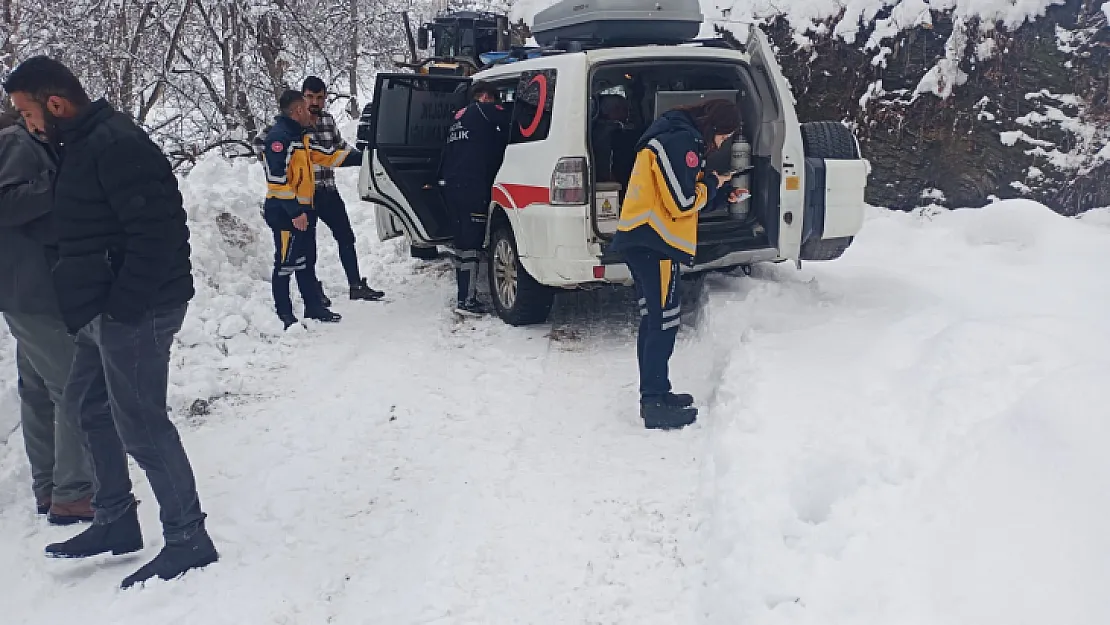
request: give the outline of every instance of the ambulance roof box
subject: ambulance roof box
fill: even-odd
[[[697,38],[703,19],[699,0],[564,0],[536,14],[531,31],[539,45],[552,46],[575,42],[603,45],[621,45],[680,44]]]

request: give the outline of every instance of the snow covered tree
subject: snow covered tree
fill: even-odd
[[[409,0],[0,0],[0,70],[9,71],[30,55],[47,54],[67,63],[83,81],[93,97],[104,97],[148,128],[176,163],[185,166],[207,151],[219,150],[229,156],[249,155],[248,139],[275,113],[276,98],[284,88],[297,88],[304,77],[313,73],[324,79],[337,99],[349,100],[348,113],[358,114],[358,94],[369,90],[374,72],[391,67],[391,56],[405,47],[400,11],[422,8]]]

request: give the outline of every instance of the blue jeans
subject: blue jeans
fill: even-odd
[[[672,388],[669,379],[669,360],[673,353],[680,323],[680,271],[678,263],[653,250],[645,248],[631,248],[624,252],[625,261],[632,275],[639,300],[640,323],[637,338],[637,354],[640,377],[640,391],[642,400],[656,400],[670,392]]]
[[[127,454],[131,455],[146,474],[159,506],[166,543],[185,541],[200,529],[205,518],[201,509],[193,472],[177,431],[169,417],[166,403],[170,352],[174,336],[180,330],[188,305],[178,307],[149,311],[135,322],[121,323],[101,314],[77,333],[74,361],[64,395],[67,408],[78,413],[94,469],[95,492],[92,503],[95,513],[94,524],[107,524],[119,519],[135,502],[128,473]]]

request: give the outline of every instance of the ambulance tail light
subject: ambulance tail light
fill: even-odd
[[[585,157],[567,157],[559,160],[552,176],[550,185],[551,205],[584,205],[588,202],[587,183],[588,179],[587,170],[587,161]]]

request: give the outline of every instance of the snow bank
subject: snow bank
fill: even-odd
[[[168,400],[171,408],[179,412],[194,406],[203,413],[205,402],[238,392],[260,362],[264,368],[282,349],[282,327],[272,311],[269,277],[272,266],[272,241],[258,211],[265,187],[263,175],[256,162],[242,160],[230,163],[216,156],[203,160],[179,182],[190,225],[194,282],[197,292],[175,346]],[[0,327],[0,439],[14,427],[15,385],[14,343],[4,323]]]
[[[1110,227],[1110,206],[1103,208],[1098,208],[1089,210],[1079,215],[1077,219],[1089,224],[1107,227]]]
[[[1110,342],[1110,286],[1103,274],[1110,260],[1110,211],[1094,211],[1079,219],[1061,217],[1035,202],[1011,199],[977,210],[872,213],[856,243],[840,261],[809,265],[801,274],[779,268],[764,272],[738,293],[716,293],[708,300],[702,340],[740,344],[724,363],[716,402],[712,407],[712,458],[707,467],[708,622],[764,624],[1014,624],[1110,622],[1110,537],[1102,521],[1110,510],[1110,463],[1103,448],[1110,431],[1110,364],[1104,349]]]
[[[40,545],[72,535],[71,528],[48,528],[28,507],[26,459],[14,436],[0,451],[0,527],[7,617],[14,622],[60,622],[78,606],[90,624],[170,623],[554,622],[866,625],[1094,624],[1110,622],[1110,533],[1105,532],[1110,465],[1103,448],[1110,433],[1110,366],[1104,348],[1110,341],[1110,208],[1069,220],[1032,201],[1003,201],[979,210],[924,209],[912,214],[871,210],[862,233],[842,260],[803,266],[759,266],[751,279],[711,275],[701,304],[683,328],[672,374],[678,387],[696,393],[704,406],[700,425],[680,433],[647,433],[637,423],[632,301],[620,301],[600,324],[585,294],[562,339],[546,328],[513,328],[492,320],[461,324],[450,320],[451,274],[446,262],[421,266],[403,255],[402,243],[376,244],[371,216],[353,196],[354,170],[337,172],[356,229],[362,270],[396,299],[365,306],[336,302],[345,322],[305,336],[272,335],[266,279],[271,251],[257,210],[262,184],[256,163],[205,161],[182,183],[193,234],[198,294],[174,352],[173,405],[229,393],[250,393],[248,405],[227,402],[199,427],[182,428],[223,560],[204,572],[121,595],[112,588],[139,560],[106,558],[81,564],[43,560]],[[321,275],[332,286],[341,276],[330,238],[320,233]],[[141,506],[150,558],[156,548],[157,506]],[[11,383],[10,342],[2,342],[0,378]],[[153,501],[143,478],[133,471],[140,499]],[[279,370],[295,348],[301,369]]]

